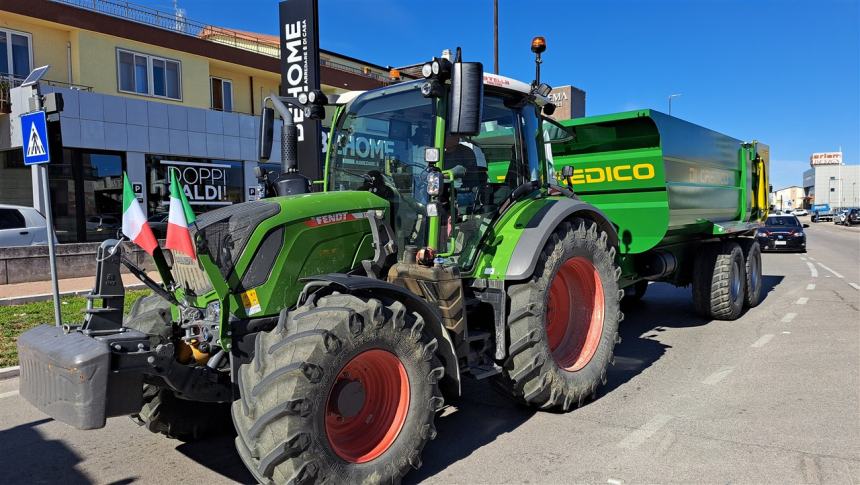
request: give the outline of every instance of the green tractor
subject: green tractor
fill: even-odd
[[[168,253],[164,284],[156,284],[121,255],[115,240],[100,248],[99,274],[83,326],[35,328],[20,337],[21,394],[42,411],[81,430],[104,427],[106,417],[129,415],[150,430],[183,439],[201,438],[218,429],[235,425],[237,450],[253,475],[262,483],[392,482],[421,465],[422,448],[437,435],[433,423],[445,404],[459,395],[462,379],[486,379],[518,401],[542,409],[568,411],[593,399],[606,379],[621,321],[617,231],[600,210],[574,196],[570,188],[556,185],[546,145],[571,139],[568,129],[542,116],[552,112],[548,86],[537,81],[529,84],[484,72],[480,63],[462,62],[458,53],[418,66],[419,78],[370,91],[326,97],[317,92],[295,99],[272,96],[262,118],[261,157],[268,158],[275,111],[283,118],[282,174],[262,174],[268,197],[204,213],[191,228],[198,258]],[[311,183],[296,170],[296,132],[291,110],[301,106],[306,116],[320,116],[325,106],[335,107],[321,192],[310,192]],[[127,316],[122,315],[123,288],[117,275],[123,263],[148,283],[155,294],[138,302]],[[501,167],[505,173],[488,177],[488,167]]]

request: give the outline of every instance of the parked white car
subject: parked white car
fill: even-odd
[[[793,211],[793,215],[798,216],[807,216],[810,214],[804,209],[797,209]]]
[[[34,208],[22,206],[0,204],[0,247],[25,246],[47,244],[47,226],[45,217]]]

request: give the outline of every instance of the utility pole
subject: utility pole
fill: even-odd
[[[678,93],[676,94],[672,94],[668,96],[668,114],[671,115],[672,111],[672,100],[673,98],[682,96],[682,93]]]
[[[494,73],[499,75],[499,68],[498,45],[498,0],[493,0],[494,10]]]

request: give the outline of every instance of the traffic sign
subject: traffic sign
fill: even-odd
[[[21,131],[23,138],[22,146],[24,154],[24,161],[25,165],[30,165],[48,163],[50,160],[50,155],[47,131],[46,117],[44,111],[38,111],[29,114],[21,115]]]

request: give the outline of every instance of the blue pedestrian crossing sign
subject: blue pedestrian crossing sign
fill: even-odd
[[[48,163],[50,160],[50,154],[47,133],[46,117],[44,111],[38,111],[20,116],[23,141],[22,146],[24,154],[24,161],[25,165],[30,165]]]

